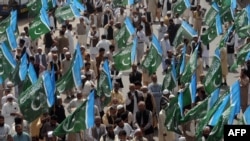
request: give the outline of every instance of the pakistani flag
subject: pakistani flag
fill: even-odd
[[[191,80],[191,82],[189,86],[189,90],[191,95],[191,99],[192,103],[195,103],[196,94],[197,88],[197,80],[196,76],[197,78],[196,73],[197,72],[193,73]]]
[[[245,45],[244,45],[240,51],[239,53],[238,51],[237,58],[237,62],[236,60],[237,65],[243,65],[244,64],[248,53],[249,53],[250,49],[250,43],[249,43]]]
[[[84,12],[86,9],[85,5],[84,5],[78,0],[73,0],[72,3],[74,6],[82,12]]]
[[[171,65],[170,69],[169,69],[164,77],[162,85],[162,91],[165,89],[167,89],[171,91],[172,90],[177,86],[177,76],[176,72],[174,58],[171,63]]]
[[[80,106],[71,114],[65,119],[63,121],[54,131],[53,134],[57,136],[64,135],[70,133],[78,133],[85,130],[93,127],[94,125],[94,111],[95,95],[93,90],[89,95],[87,100]]]
[[[152,38],[152,42],[149,53],[147,55],[144,60],[143,59],[142,66],[146,69],[147,69],[150,75],[156,72],[156,71],[158,67],[161,63],[162,57],[162,50],[159,42],[155,35],[153,35]]]
[[[23,85],[24,83],[23,89],[24,91],[33,84],[35,84],[38,78],[36,77],[38,77],[35,71],[34,67],[32,63],[29,63],[28,70],[27,74],[26,79],[25,78]]]
[[[242,38],[246,38],[250,36],[250,23],[249,25],[245,25],[247,26],[241,27],[240,30],[239,28],[237,32],[239,37]]]
[[[73,4],[69,4],[71,5],[67,5],[62,7],[57,8],[55,12],[55,17],[58,19],[59,23],[62,23],[63,21],[71,19],[75,17],[80,17],[80,12]]]
[[[177,14],[182,15],[183,13],[186,9],[191,7],[191,5],[190,0],[177,0],[173,5],[173,9],[172,9],[175,14]]]
[[[16,66],[16,62],[13,57],[11,53],[6,46],[5,43],[1,43],[0,54],[0,76],[2,79],[3,80],[4,80],[9,77],[9,76]]]
[[[134,0],[113,0],[114,7],[126,7],[128,5],[133,5],[134,4]]]
[[[127,16],[122,27],[119,31],[115,36],[115,39],[117,43],[118,48],[122,48],[127,46],[127,42],[131,34],[132,36],[135,32],[135,30],[132,24],[130,19]]]
[[[200,48],[199,44],[198,44],[195,49],[195,50],[191,56],[188,63],[187,64],[181,78],[181,83],[184,84],[189,83],[194,72],[195,72],[197,65],[197,60],[198,56],[197,54],[199,46]]]
[[[215,18],[215,23],[212,24],[208,29],[209,30],[204,31],[206,32],[202,34],[201,37],[202,42],[207,45],[208,44],[215,39],[215,38],[223,33],[223,30],[220,16],[218,13]]]
[[[192,120],[201,119],[205,116],[209,109],[211,109],[219,99],[220,90],[219,88],[215,90],[215,91],[199,104],[195,106],[186,113],[184,117],[182,117],[181,122],[181,123],[185,123]]]
[[[235,24],[236,32],[241,28],[250,24],[250,5],[247,5],[244,9],[237,14],[235,18]]]
[[[81,74],[80,69],[81,71],[80,67],[80,63],[79,56],[75,52],[74,58],[71,63],[71,66],[66,73],[62,77],[57,80],[56,86],[59,93],[61,93],[67,90],[69,90],[73,88],[74,86],[78,87],[82,85],[81,81],[80,72]]]
[[[234,20],[234,18],[231,11],[230,6],[229,7],[225,7],[220,10],[221,20],[223,24],[227,22],[230,22]]]
[[[100,76],[98,80],[97,89],[97,95],[101,97],[101,99],[105,99],[102,102],[103,105],[105,106],[110,103],[111,97],[112,86],[111,77],[109,66],[109,64],[107,58],[104,62],[103,67],[101,71]]]
[[[42,78],[39,78],[35,84],[34,84],[26,90],[21,93],[18,100],[18,103],[20,107],[20,109],[24,117],[28,122],[32,122],[33,121],[37,118],[43,113],[47,111],[48,108],[46,95],[45,92]]]
[[[49,24],[47,18],[48,20],[48,15],[42,14],[39,15],[41,16],[36,17],[31,24],[31,27],[29,29],[29,34],[32,40],[34,40],[38,38],[42,35],[48,33],[50,30]]]
[[[27,5],[27,7],[30,15],[31,14],[33,16],[38,15],[42,7],[44,7],[46,10],[46,8],[48,5],[47,4],[47,0],[34,0],[30,1]]]
[[[208,71],[206,77],[205,75],[204,88],[207,94],[211,94],[214,90],[220,87],[222,80],[222,70],[221,66],[220,51],[218,47],[215,51],[214,58],[213,56],[212,64]]]
[[[248,107],[244,113],[243,116],[243,123],[246,125],[250,125],[250,106],[248,106]]]
[[[125,48],[123,48],[113,56],[113,57],[115,64],[116,68],[120,71],[127,70],[131,68],[132,61],[131,60],[131,55],[132,45],[133,44],[129,45]]]
[[[53,85],[54,81],[51,79],[51,75],[50,72],[46,71],[45,71],[42,76],[43,81],[43,85],[44,89],[47,99],[47,101],[46,99],[48,107],[52,107],[54,105],[55,101],[55,91]]]
[[[205,21],[206,25],[210,26],[211,25],[214,23],[215,19],[214,16],[215,18],[219,11],[219,8],[216,2],[213,2],[209,10],[205,16]]]
[[[223,34],[219,43],[219,48],[225,47],[225,43],[228,39],[229,35],[230,32],[234,31],[235,27],[234,25],[233,25],[229,27],[227,31]]]
[[[183,21],[177,32],[176,36],[175,36],[173,44],[176,46],[178,46],[182,42],[184,38],[186,38],[190,40],[193,39],[194,36],[198,35],[197,33],[192,26],[185,21]]]
[[[13,49],[16,49],[18,45],[17,46],[16,37],[14,31],[10,25],[6,30],[7,38],[9,46]]]

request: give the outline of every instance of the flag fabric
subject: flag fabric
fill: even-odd
[[[78,43],[77,42],[76,49],[76,53],[78,57],[79,65],[80,68],[83,68],[84,66],[84,64],[81,52],[80,48],[80,44]]]
[[[233,25],[229,27],[227,31],[223,34],[219,43],[219,48],[225,47],[225,43],[228,39],[229,35],[230,32],[234,31],[235,27],[234,25]]]
[[[191,79],[192,74],[193,74],[196,69],[197,65],[197,60],[198,56],[197,54],[199,46],[200,48],[199,44],[198,44],[195,49],[195,50],[191,56],[188,63],[187,64],[181,78],[181,82],[182,84],[189,83]]]
[[[138,41],[137,43],[137,40],[139,39],[135,38],[134,37],[133,42],[131,53],[131,63],[133,64],[135,61],[137,51],[136,50]]]
[[[171,67],[167,72],[164,77],[162,85],[162,91],[166,89],[170,90],[170,91],[174,89],[177,85],[176,78],[174,75],[173,69],[174,69],[173,67],[175,66],[171,65]]]
[[[5,33],[6,29],[11,25],[11,15],[9,15],[9,16],[0,22],[0,34],[1,34]],[[11,14],[12,14],[12,13],[11,12]]]
[[[219,8],[216,2],[213,2],[211,5],[210,9],[209,10],[205,16],[205,21],[206,25],[210,26],[211,25],[215,22],[215,18],[213,17],[217,17],[216,16],[219,12],[220,9]]]
[[[30,28],[29,29],[29,34],[32,40],[34,40],[38,38],[42,35],[48,33],[50,30],[49,23],[47,21],[46,15],[42,14],[44,15],[41,15],[35,18],[31,24]]]
[[[74,82],[76,88],[80,88],[82,85],[81,75],[80,60],[80,56],[78,55],[76,55],[72,69],[72,74]]]
[[[192,103],[195,103],[196,94],[197,86],[197,80],[196,76],[197,78],[196,73],[197,72],[193,73],[191,80],[191,82],[189,86],[189,90],[191,95],[191,99]]]
[[[90,128],[94,126],[94,105],[95,95],[93,90],[89,95],[86,101],[82,104],[76,110],[60,123],[54,131],[53,134],[57,136],[64,135],[70,133],[79,133],[79,132]]]
[[[181,91],[178,96],[178,105],[180,109],[181,116],[183,117],[184,114],[183,109],[184,109],[183,102],[183,92]]]
[[[103,67],[101,71],[100,76],[98,80],[97,89],[97,95],[103,99],[105,99],[102,102],[104,106],[105,106],[110,103],[111,97],[112,86],[111,77],[109,66],[109,65],[107,58],[104,62]]]
[[[243,116],[243,123],[246,125],[250,125],[250,106],[248,106],[248,107],[244,113]]]
[[[9,76],[12,72],[16,66],[16,62],[13,57],[11,53],[6,46],[5,43],[1,43],[0,54],[0,77],[1,77],[3,81],[7,78],[9,77]]]
[[[241,38],[246,38],[250,36],[250,24],[249,24],[245,26],[244,26],[239,29],[238,29],[237,33],[240,39]]]
[[[128,5],[133,5],[134,4],[134,0],[113,0],[113,3],[114,7],[126,7]]]
[[[173,5],[173,10],[174,14],[177,14],[182,15],[186,9],[190,8],[191,6],[190,0],[177,0]]]
[[[245,63],[247,56],[248,52],[249,54],[250,48],[250,43],[246,44],[245,44],[239,52],[238,52],[236,61],[237,65],[243,65]]]
[[[142,63],[142,67],[143,67],[148,70],[149,74],[150,75],[156,72],[156,71],[158,67],[161,63],[162,57],[162,50],[159,42],[155,35],[153,35],[152,38],[152,42],[149,53],[148,53],[146,57],[143,61]]]
[[[245,61],[246,63],[249,59],[250,61],[250,52],[248,52],[247,56],[246,56]]]
[[[6,30],[7,37],[8,41],[8,43],[12,49],[16,49],[18,45],[17,46],[16,37],[12,27],[10,25]]]
[[[18,27],[17,22],[17,10],[13,10],[12,12],[11,10],[11,14],[10,17],[11,15],[10,20],[10,26],[11,26],[13,31],[16,32],[18,32],[18,28],[16,27]]]
[[[27,74],[28,70],[28,63],[27,54],[26,53],[22,56],[21,61],[19,68],[19,76],[21,81],[23,81],[25,78]]]
[[[185,21],[182,21],[182,23],[177,32],[173,42],[174,46],[178,46],[183,41],[184,37],[190,40],[194,38],[193,37],[198,35],[194,28],[189,24]]]
[[[186,45],[185,45],[182,50],[181,62],[179,74],[182,75],[185,69],[186,63]]]
[[[59,23],[62,23],[63,21],[71,19],[75,17],[80,17],[80,13],[78,9],[72,4],[68,5],[66,5],[62,7],[57,8],[55,12],[55,16],[58,20]]]
[[[40,10],[43,6],[43,5],[47,3],[48,2],[42,3],[45,1],[41,0],[31,0],[33,1],[29,1],[29,4],[28,2],[27,7],[30,15],[31,14],[33,16],[38,15],[40,11]]]
[[[35,84],[38,78],[37,79],[37,75],[35,71],[34,67],[32,63],[29,63],[26,77],[23,83],[22,91],[24,91],[33,84]]]
[[[115,64],[115,68],[120,71],[126,70],[130,69],[132,64],[131,55],[132,46],[134,45],[131,44],[127,46],[128,47],[123,48],[118,52],[116,54],[115,53],[113,57]]]
[[[232,84],[230,88],[230,103],[231,105],[235,105],[235,115],[239,113],[240,113],[241,105],[241,100],[240,87],[240,83],[238,79],[237,81]]]
[[[201,39],[204,44],[208,44],[215,39],[215,38],[223,33],[222,23],[221,22],[221,18],[219,14],[218,13],[215,17],[215,23],[211,24],[209,28],[207,29],[209,30],[204,31],[206,32],[201,35]]]
[[[55,98],[53,84],[52,84],[53,82],[51,78],[51,76],[49,72],[47,71],[45,71],[42,76],[43,83],[44,89],[47,99],[47,101],[46,99],[48,107],[52,107],[53,106],[55,102]]]
[[[181,122],[181,123],[185,123],[189,121],[198,119],[202,119],[207,113],[219,100],[220,89],[218,87],[215,91],[204,100],[200,104],[196,105],[186,113],[184,117],[182,117]]]
[[[221,21],[223,24],[227,22],[231,22],[234,18],[231,11],[230,6],[228,7],[226,7],[220,10]]]
[[[222,80],[222,71],[220,55],[220,50],[218,47],[215,51],[215,52],[212,62],[213,65],[211,65],[207,73],[207,74],[204,79],[204,88],[207,94],[211,94],[214,90],[221,86]]]
[[[50,72],[52,84],[53,92],[56,93],[56,85],[55,76],[55,72],[54,67],[52,67],[52,71]]]
[[[39,78],[35,84],[34,84],[26,90],[21,93],[18,99],[18,103],[21,111],[24,117],[28,122],[32,122],[33,121],[37,118],[43,113],[47,111],[48,108],[46,95],[44,89],[43,83],[43,79],[41,78]]]
[[[86,9],[86,7],[81,3],[77,0],[73,0],[72,3],[74,6],[82,12],[84,12]]]
[[[235,21],[235,28],[236,32],[242,27],[246,26],[250,24],[250,5],[247,5],[243,10],[236,14]]]

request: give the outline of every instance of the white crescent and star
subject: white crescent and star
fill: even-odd
[[[36,3],[32,6],[31,10],[33,11],[36,11],[37,7],[37,3]]]
[[[212,39],[210,36],[210,32],[208,35],[208,40],[211,41]],[[215,33],[214,32],[214,30],[212,30],[211,34]]]
[[[176,10],[179,12],[182,11],[183,6],[181,5],[179,6],[178,6]]]
[[[41,97],[42,98],[44,94],[40,92],[39,91],[39,96],[34,100],[31,102],[31,107],[33,111],[38,111],[42,106],[42,104],[41,99],[42,101]],[[36,106],[34,103],[35,100],[39,101],[39,106]]]
[[[131,61],[129,60],[131,60],[129,56],[128,58],[124,58],[122,61],[122,65],[125,66],[131,65],[130,64]]]
[[[0,71],[0,75],[3,75],[4,73],[4,69],[2,64],[0,64],[0,70],[3,70],[1,71]]]
[[[216,89],[217,88],[222,84],[216,84],[216,80],[213,81],[213,85]],[[217,76],[220,77],[220,75]]]
[[[35,29],[34,34],[38,35],[42,34],[42,32],[41,28],[37,28],[39,29]]]
[[[70,129],[69,127],[70,125],[69,126],[69,121],[70,119],[67,120],[68,122],[64,122],[63,127],[63,129],[67,132],[69,132],[73,130],[74,128],[75,122],[75,118],[74,116],[72,120],[71,118],[71,122],[73,125]],[[68,128],[69,128],[69,129],[68,129]]]

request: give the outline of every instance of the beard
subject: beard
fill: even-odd
[[[112,139],[115,139],[115,135],[114,132],[108,132],[108,136]]]
[[[3,127],[4,125],[4,123],[2,123],[1,122],[0,127]]]

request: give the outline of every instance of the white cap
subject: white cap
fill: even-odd
[[[85,79],[87,77],[85,75],[81,75],[81,79]]]
[[[147,89],[149,88],[145,85],[144,85],[140,88],[143,89]]]
[[[134,133],[135,134],[139,132],[141,132],[141,130],[139,128],[135,130]]]
[[[186,138],[182,136],[183,137],[179,137],[179,141],[186,141]]]
[[[170,95],[169,97],[170,99],[175,98],[175,95],[171,94]]]
[[[171,11],[167,11],[167,14],[172,14],[172,12]]]
[[[9,94],[5,97],[8,99],[9,98],[15,99],[16,98],[12,95],[14,94]]]
[[[125,107],[121,104],[117,106],[117,110],[123,109]]]
[[[169,34],[164,34],[164,38],[165,37],[169,36]]]
[[[51,47],[51,51],[58,51],[57,47],[55,45],[52,49]]]
[[[7,87],[13,87],[15,85],[10,81],[9,81],[6,83]]]
[[[71,53],[67,51],[65,54],[66,55],[71,55]]]
[[[164,89],[163,92],[163,94],[170,94],[170,91],[168,89]]]
[[[197,84],[197,89],[204,87],[204,85],[200,83]]]

